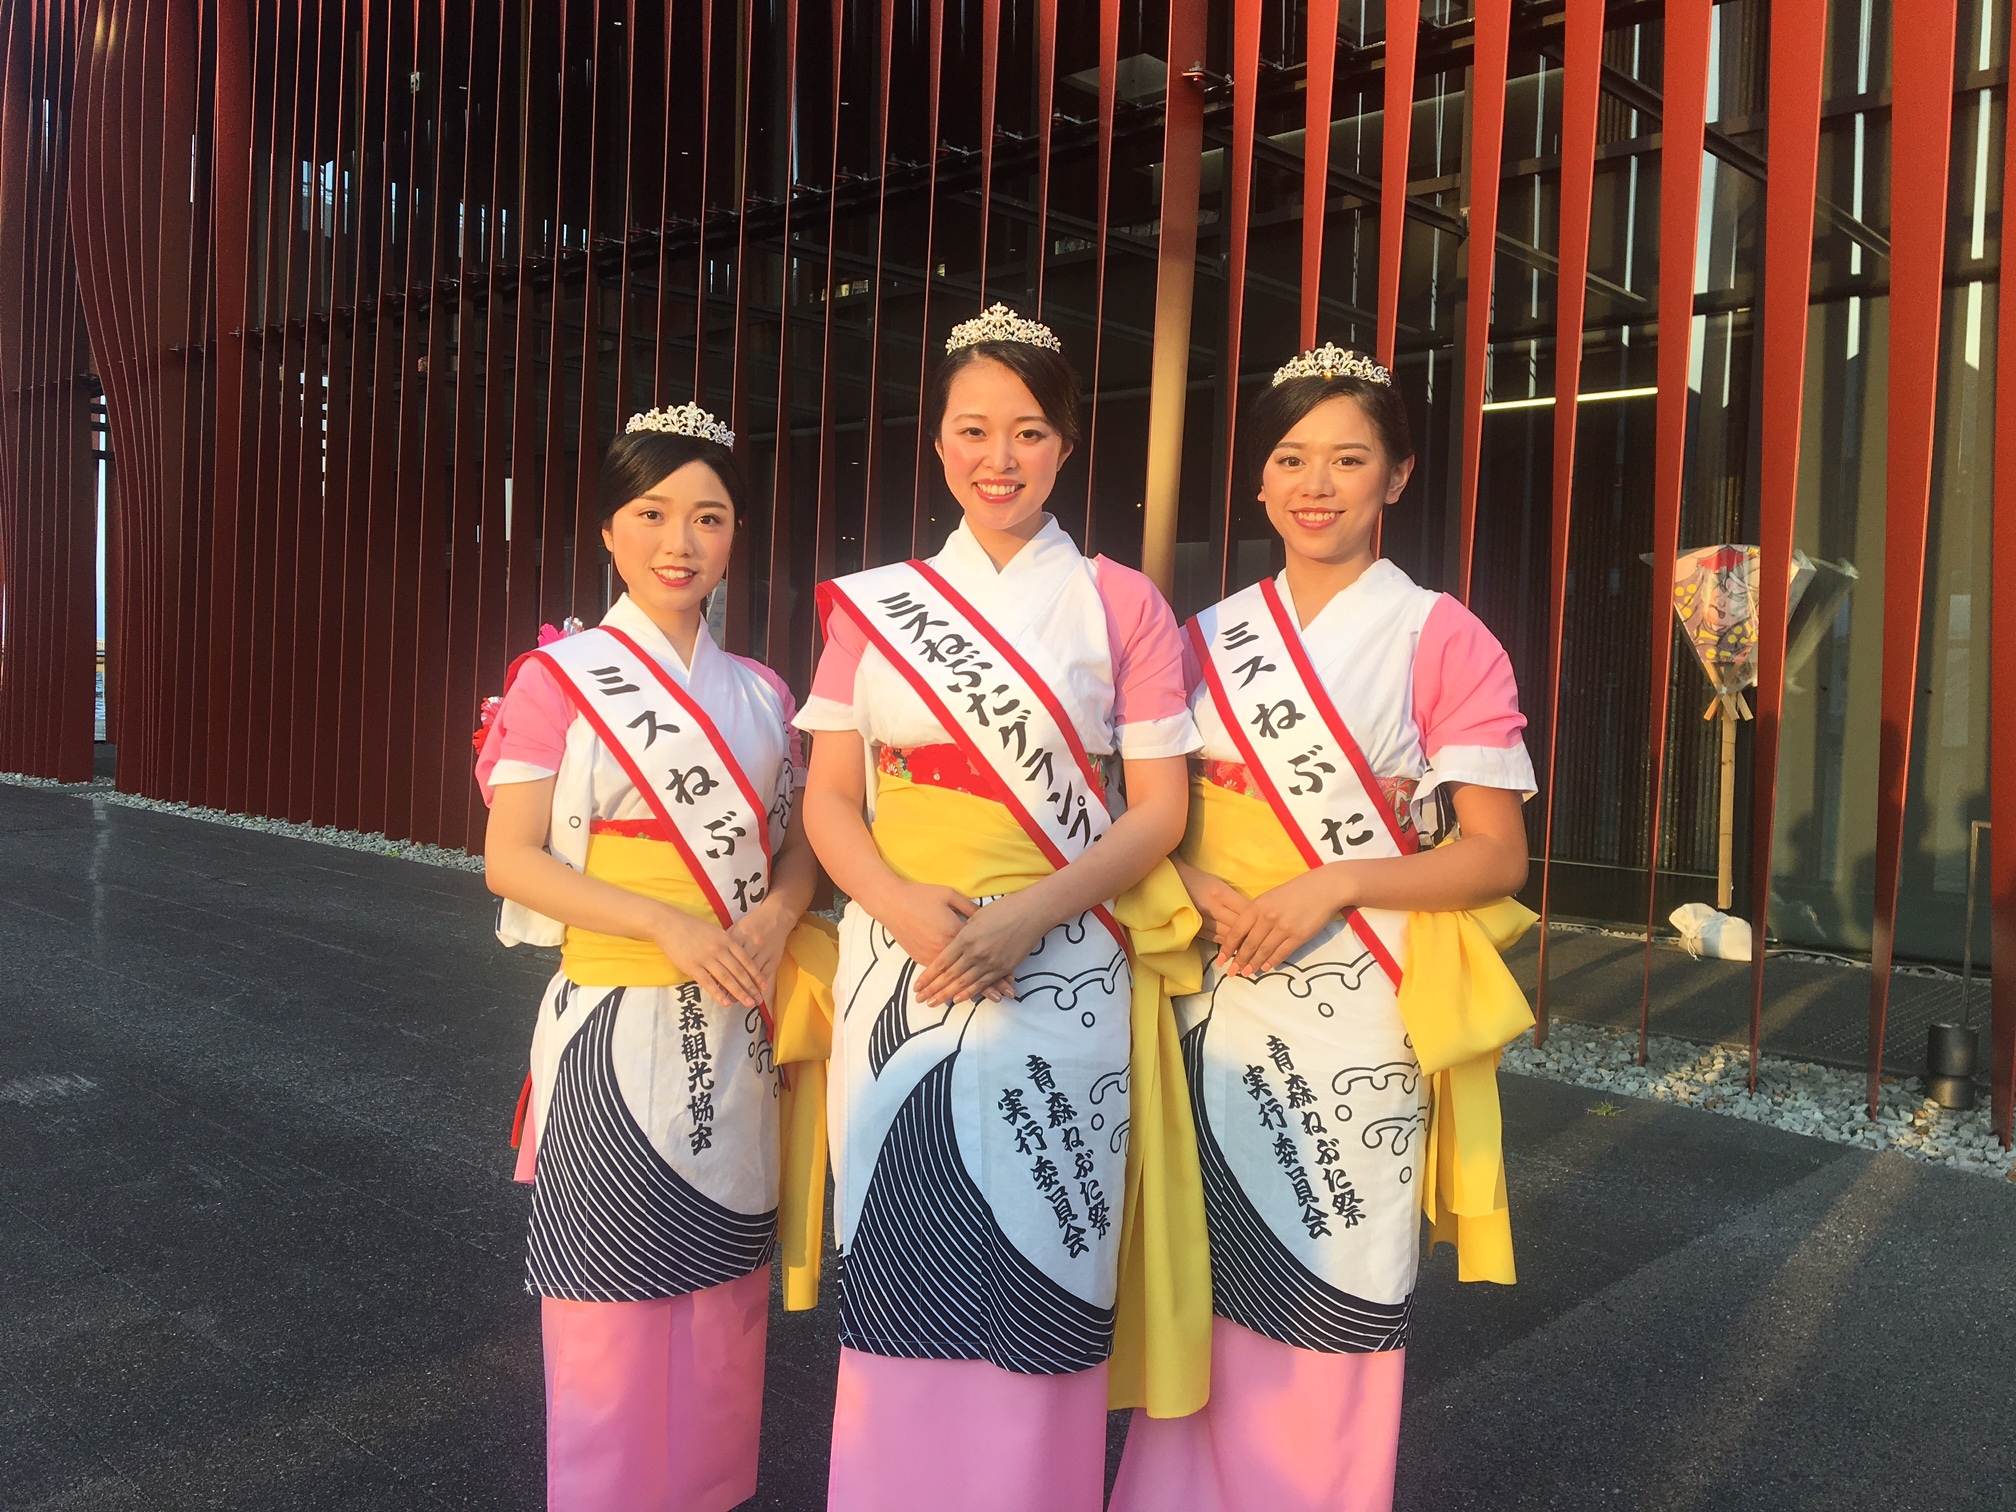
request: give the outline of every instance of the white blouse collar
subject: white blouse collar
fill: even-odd
[[[1375,617],[1388,609],[1416,586],[1404,571],[1389,559],[1382,558],[1377,560],[1351,585],[1335,594],[1301,630],[1305,640],[1313,641],[1340,632],[1370,616]],[[1293,613],[1285,568],[1275,579],[1278,592]]]
[[[704,620],[695,639],[693,667],[689,667],[654,621],[626,593],[618,597],[605,616],[602,625],[621,630],[663,663],[685,682],[689,682],[717,650]]]
[[[939,555],[940,564],[959,572],[998,577],[1004,584],[1012,579],[1039,577],[1060,566],[1073,566],[1083,558],[1075,543],[1052,516],[1045,513],[1043,527],[1003,566],[998,569],[963,519],[947,540]]]

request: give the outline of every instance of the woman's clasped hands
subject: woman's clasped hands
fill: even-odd
[[[1222,878],[1176,861],[1177,870],[1202,918],[1198,940],[1217,944],[1215,964],[1228,975],[1249,977],[1275,968],[1299,950],[1350,905],[1343,895],[1347,867],[1335,865],[1313,869],[1250,898]]]
[[[1049,927],[1020,893],[1006,895],[984,904],[944,886],[906,882],[882,903],[879,919],[914,961],[925,963],[912,986],[917,1000],[937,1006],[977,997],[995,1002],[1014,997],[1014,973],[1037,946]]]

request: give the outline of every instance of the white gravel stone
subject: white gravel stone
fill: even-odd
[[[1501,1063],[1504,1070],[1631,1096],[1703,1109],[1838,1143],[1897,1152],[1913,1158],[2016,1182],[2016,1153],[2004,1150],[1990,1128],[1987,1097],[1965,1113],[1949,1110],[1926,1098],[1918,1078],[1882,1077],[1877,1121],[1868,1119],[1864,1073],[1766,1055],[1759,1058],[1757,1092],[1748,1091],[1748,1047],[1724,1045],[1709,1046],[1665,1036],[1649,1036],[1646,1066],[1636,1066],[1636,1032],[1555,1020],[1544,1047],[1535,1048],[1529,1034],[1508,1045]]]
[[[170,814],[238,828],[279,835],[451,869],[480,873],[483,869],[482,858],[457,849],[411,841],[390,839],[381,833],[365,833],[230,812],[178,802],[152,799],[115,790],[109,783],[68,784],[14,773],[0,773],[0,783],[25,787],[51,789],[100,802]]]

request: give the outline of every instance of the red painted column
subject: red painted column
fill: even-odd
[[[979,304],[984,309],[987,305],[989,241],[996,127],[997,72],[999,64],[1000,0],[981,0],[981,49],[979,146],[981,161],[978,250],[978,281]]]
[[[1889,997],[1915,709],[1938,387],[1957,0],[1920,0],[1893,35],[1891,259],[1888,347],[1888,396],[1882,677],[1867,1085],[1869,1114],[1876,1117]]]
[[[1402,268],[1416,54],[1419,22],[1419,0],[1389,0],[1386,11],[1381,197],[1379,232],[1377,358],[1390,368],[1394,362],[1400,278]]]
[[[1037,128],[1038,150],[1037,187],[1037,230],[1035,246],[1034,318],[1041,320],[1044,295],[1044,277],[1051,246],[1048,225],[1050,202],[1050,152],[1055,113],[1054,97],[1058,10],[1058,0],[1038,0],[1037,29]]]
[[[1580,374],[1585,311],[1604,12],[1603,0],[1569,0],[1565,21],[1556,331],[1549,587],[1549,675],[1545,692],[1545,743],[1535,1038],[1543,1044],[1548,1030],[1548,953],[1560,703]]]
[[[737,45],[740,96],[743,103],[735,144],[735,208],[736,242],[733,267],[734,311],[730,352],[730,397],[728,423],[740,443],[750,434],[748,364],[748,330],[752,256],[747,215],[755,202],[750,181],[752,143],[755,133],[756,42],[753,29],[759,14],[751,7],[743,7]],[[738,532],[731,557],[726,596],[725,639],[730,651],[745,654],[750,650],[751,589],[754,572],[750,532]]]
[[[1469,212],[1467,245],[1462,410],[1463,439],[1459,491],[1457,562],[1452,592],[1466,603],[1470,594],[1482,445],[1482,413],[1488,357],[1509,39],[1511,0],[1477,0],[1472,75],[1468,108],[1470,117]]]
[[[217,343],[213,392],[215,468],[212,528],[207,739],[196,798],[211,807],[231,806],[228,783],[233,717],[233,665],[241,639],[252,632],[240,614],[239,549],[241,509],[241,447],[244,418],[246,280],[249,258],[251,159],[251,42],[244,6],[219,0],[216,12],[213,117],[214,320]]]
[[[895,7],[898,0],[880,0],[877,106],[877,195],[874,286],[871,292],[871,323],[861,525],[861,564],[880,564],[883,473],[883,368],[884,258],[887,236],[887,179],[890,162],[890,139]]]
[[[1650,704],[1648,728],[1647,887],[1644,994],[1641,1003],[1639,1062],[1643,1063],[1649,1016],[1673,633],[1672,564],[1677,554],[1685,459],[1689,364],[1712,0],[1673,0],[1666,11],[1661,166],[1656,433],[1652,557]]]
[[[1760,593],[1753,788],[1750,1088],[1755,1091],[1761,1030],[1786,651],[1789,582],[1796,510],[1805,371],[1826,18],[1824,5],[1780,5],[1770,13],[1770,81],[1762,333],[1762,450],[1760,480]]]
[[[1316,346],[1324,229],[1327,218],[1329,148],[1338,34],[1339,0],[1311,0],[1308,11],[1307,70],[1305,109],[1299,347],[1305,351]]]
[[[1107,250],[1114,127],[1117,102],[1117,70],[1121,7],[1120,0],[1100,0],[1097,183],[1093,353],[1089,384],[1088,431],[1085,444],[1087,485],[1083,547],[1088,554],[1097,550],[1093,538],[1093,499],[1097,496],[1098,476],[1096,469],[1107,279]],[[1173,94],[1177,64],[1171,61],[1168,85]]]
[[[1220,578],[1220,594],[1229,593],[1238,488],[1237,437],[1244,305],[1251,207],[1252,166],[1256,129],[1261,21],[1260,0],[1236,0],[1233,18],[1233,145],[1227,161],[1225,200],[1221,214],[1226,230],[1227,261],[1225,282],[1226,328],[1219,361],[1226,413],[1225,452],[1227,464],[1223,502]]]
[[[927,125],[930,134],[928,159],[934,170],[927,194],[921,308],[921,334],[917,393],[925,392],[934,353],[943,342],[934,338],[932,291],[936,265],[939,202],[935,183],[943,120],[941,106],[945,0],[929,0]],[[934,484],[927,482],[926,462],[932,438],[926,437],[920,416],[914,447],[909,553],[913,558],[927,555],[936,543],[930,539],[929,502]]]
[[[841,141],[845,0],[830,0],[830,28],[832,43],[829,83],[830,121],[830,157],[826,182],[828,201],[823,278],[818,463],[815,491],[816,513],[813,557],[802,595],[809,603],[815,585],[836,575],[839,526],[834,339],[838,218],[841,183]],[[813,622],[816,616],[806,615],[790,649],[795,664],[815,665],[818,631]]]
[[[796,686],[809,685],[809,666],[801,679],[796,661],[810,645],[812,634],[811,589],[795,596],[788,590],[793,575],[796,514],[793,502],[791,340],[795,253],[791,225],[796,186],[790,165],[797,164],[803,138],[799,126],[797,61],[798,0],[783,0],[784,54],[782,135],[786,144],[779,288],[779,317],[776,341],[775,445],[770,506],[770,557],[767,574],[770,587],[764,621],[764,659]]]
[[[2016,648],[2016,571],[2016,235],[2011,234],[2016,204],[2016,144],[2008,139],[2005,115],[2003,207],[1998,298],[1992,560],[1992,628],[1990,720],[1991,794],[1990,887],[1992,962],[2001,968],[1991,974],[1991,1070],[1993,1126],[2007,1149],[2016,1137]]]

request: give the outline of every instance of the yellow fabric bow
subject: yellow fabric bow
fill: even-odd
[[[837,932],[828,921],[807,915],[787,937],[772,1006],[774,1060],[783,1072],[780,1094],[780,1141],[779,1248],[786,1310],[801,1311],[817,1307],[827,1174],[826,1077],[834,1010],[832,984],[837,967]],[[585,869],[587,874],[665,902],[699,918],[714,919],[713,911],[673,844],[645,838],[598,833],[591,838]],[[690,981],[653,943],[569,927],[564,940],[562,968],[571,980],[585,986],[671,986]]]
[[[1409,944],[1397,1006],[1432,1093],[1422,1204],[1435,1242],[1456,1245],[1460,1279],[1512,1283],[1515,1277],[1503,1167],[1502,1127],[1496,1073],[1501,1047],[1533,1026],[1533,1015],[1501,955],[1537,917],[1509,897],[1482,910],[1409,914]],[[1306,872],[1307,863],[1268,803],[1198,779],[1192,779],[1190,821],[1180,853],[1189,865],[1222,878],[1251,898]]]
[[[1201,987],[1200,964],[1191,945],[1201,919],[1166,860],[1114,903],[1112,913],[1127,933],[1132,967],[1129,1129],[1113,1356],[1109,1366],[1109,1406],[1143,1406],[1152,1417],[1177,1417],[1196,1411],[1208,1399],[1211,1289],[1201,1173],[1171,997]],[[880,777],[873,833],[884,859],[899,875],[946,885],[975,898],[1013,892],[1053,873],[1052,866],[1001,803],[955,790],[922,786],[884,772]]]

